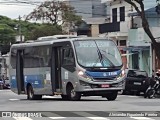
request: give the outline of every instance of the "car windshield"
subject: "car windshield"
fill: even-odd
[[[77,60],[79,64],[85,67],[110,67],[121,66],[122,64],[121,57],[116,45],[115,44],[113,41],[109,40],[85,40],[83,41],[75,41],[74,43],[77,56]]]
[[[129,74],[126,76],[131,77],[146,78],[147,77],[147,73],[144,71],[139,71],[133,70],[129,70],[128,73]]]

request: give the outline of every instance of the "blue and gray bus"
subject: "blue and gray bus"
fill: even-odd
[[[124,79],[122,69],[123,67],[120,53],[115,43],[111,40],[104,38],[98,38],[86,37],[80,38],[76,38],[56,39],[51,39],[43,41],[37,41],[29,43],[21,43],[12,45],[10,51],[10,69],[11,90],[18,94],[26,94],[29,100],[36,99],[41,99],[43,95],[61,95],[62,99],[69,100],[80,100],[81,96],[101,96],[106,98],[111,101],[116,99],[119,91],[124,89]]]

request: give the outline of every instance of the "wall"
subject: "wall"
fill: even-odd
[[[75,8],[76,12],[77,15],[82,16],[82,18],[98,17],[101,17],[106,15],[106,8],[105,4],[103,4],[102,5],[101,0],[66,0],[65,2],[69,4],[73,7]]]
[[[136,29],[131,29],[129,30],[128,39],[128,43],[127,41],[128,45],[129,46],[149,46],[150,39],[149,38],[145,33],[143,29],[144,28],[140,28]]]
[[[137,29],[130,29],[129,32],[128,42],[128,46],[139,46],[139,48],[142,46],[147,46],[151,48],[148,50],[140,50],[139,53],[139,68],[142,70],[146,70],[150,77],[152,74],[152,69],[155,69],[154,64],[155,63],[154,59],[154,55],[152,51],[152,49],[150,43],[151,41],[148,36],[144,31],[143,28],[139,28]],[[151,31],[152,32],[154,37],[157,38],[155,37],[160,37],[160,34],[159,27],[150,27]],[[132,56],[130,56],[132,55],[128,56],[129,66],[132,67]]]
[[[151,69],[150,63],[151,57],[149,51],[150,50],[144,50],[146,51],[142,51],[142,57],[141,62],[142,60],[142,65],[143,65],[141,69],[147,71],[145,72],[150,73]]]
[[[91,25],[91,36],[94,37],[98,37],[99,33],[99,25],[96,24],[94,25],[95,24]]]

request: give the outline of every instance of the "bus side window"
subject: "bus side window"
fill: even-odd
[[[63,65],[74,65],[74,57],[73,50],[70,48],[66,48],[62,50],[62,61]]]

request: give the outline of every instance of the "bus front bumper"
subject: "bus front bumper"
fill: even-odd
[[[81,93],[85,92],[102,91],[102,92],[105,91],[105,92],[118,91],[124,90],[125,86],[125,83],[123,79],[122,80],[118,80],[113,82],[98,82],[86,81],[88,82],[80,80],[80,85],[81,86],[77,87],[76,91],[79,92],[83,92]]]

